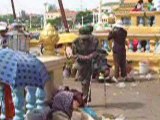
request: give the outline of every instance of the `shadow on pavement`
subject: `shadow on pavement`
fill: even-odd
[[[127,117],[127,119],[132,120],[147,120],[147,117],[145,116],[135,116],[133,117]]]
[[[143,107],[145,105],[143,103],[133,102],[127,102],[125,103],[107,103],[106,108],[110,109],[113,108],[124,109],[122,110],[131,109],[138,109]],[[105,107],[104,103],[103,105],[91,105],[91,107],[96,108],[105,108]]]

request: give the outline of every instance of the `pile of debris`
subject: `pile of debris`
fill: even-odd
[[[115,116],[111,114],[105,114],[103,115],[101,120],[126,120],[126,119],[123,115]]]

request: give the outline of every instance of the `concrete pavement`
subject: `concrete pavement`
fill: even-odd
[[[104,85],[105,84],[96,82],[92,83],[92,101],[90,105],[95,109],[98,114],[112,114],[116,116],[121,115],[125,116],[128,120],[160,120],[160,81],[158,80],[143,80],[145,81],[140,81],[129,83],[125,83],[125,88],[124,86],[120,87],[117,86],[117,84],[110,84],[107,88],[107,99],[106,97],[107,103],[105,108],[105,105],[104,86]],[[64,84],[76,89],[81,90],[81,86],[80,82],[76,82],[71,79],[67,79],[69,80],[64,80]]]

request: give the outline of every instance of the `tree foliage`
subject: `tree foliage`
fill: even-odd
[[[41,22],[42,16],[33,16],[32,19],[32,27],[35,28],[40,28],[41,26]]]
[[[47,20],[47,23],[49,23],[54,26],[58,28],[59,29],[60,28],[64,28],[64,25],[61,17],[56,17],[58,18],[52,19]],[[72,20],[67,20],[67,21],[69,28],[73,28],[74,25]]]
[[[41,20],[43,16],[39,15],[35,16],[32,16],[31,19],[30,18],[31,17],[24,12],[26,11],[21,11],[21,15],[18,19],[20,22],[24,24],[29,28],[30,24],[30,21],[31,20],[32,28],[40,28],[41,27],[41,23],[42,21]],[[8,23],[8,21],[11,25],[14,21],[14,19],[13,15],[7,14],[9,15],[4,15],[0,16],[0,21],[4,21]]]
[[[56,6],[53,4],[49,4],[48,7],[48,11],[52,11],[57,10]]]
[[[84,24],[87,24],[92,23],[93,19],[93,15],[92,12],[87,10],[88,11],[82,11],[77,14],[76,19],[76,23],[78,23],[82,24],[82,17],[83,15],[83,20]]]
[[[6,22],[13,23],[14,22],[14,18],[13,15],[3,15],[1,16],[0,17],[0,21],[5,21]]]
[[[60,17],[58,17],[54,19],[49,19],[48,18],[47,23],[49,23],[54,26],[58,27],[62,26],[62,18]]]

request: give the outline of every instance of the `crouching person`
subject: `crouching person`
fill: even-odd
[[[77,93],[79,92],[73,91],[62,91],[58,93],[54,96],[51,110],[48,116],[48,120],[71,120],[72,115],[73,111],[73,110],[77,110],[82,104],[83,103],[82,100],[83,96],[82,98],[82,94]]]
[[[77,110],[79,107],[84,105],[83,102],[83,97],[82,93],[81,93],[76,90],[59,90],[54,96],[50,103],[50,107],[48,106],[42,110],[34,110],[26,115],[26,120],[71,120],[72,115],[73,111],[73,110]]]

